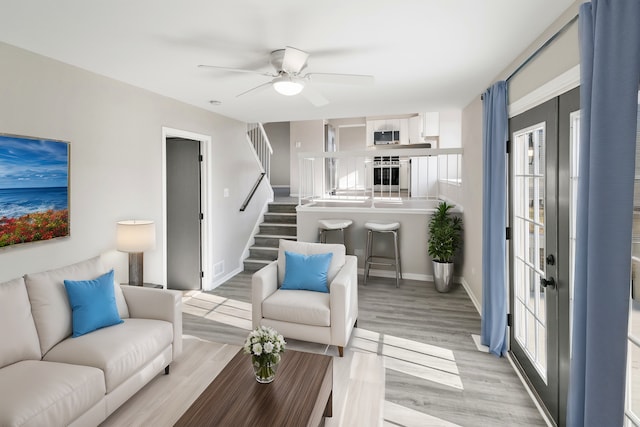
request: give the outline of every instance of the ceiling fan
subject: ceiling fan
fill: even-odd
[[[241,93],[237,97],[272,86],[280,94],[290,96],[301,94],[315,106],[323,106],[330,103],[322,94],[313,87],[313,83],[324,83],[341,84],[364,85],[373,83],[374,77],[370,75],[330,73],[311,73],[301,74],[306,67],[309,53],[293,47],[288,46],[284,49],[273,50],[270,54],[270,62],[276,73],[210,65],[199,65],[199,67],[216,69],[234,72],[256,74],[272,78],[272,80]]]

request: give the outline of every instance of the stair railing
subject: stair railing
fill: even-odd
[[[262,124],[263,123],[247,123],[247,137],[253,149],[254,154],[260,166],[262,171],[266,174],[267,178],[270,178],[270,168],[271,158],[273,151],[271,144]]]
[[[240,208],[240,211],[243,212],[247,209],[246,208],[253,197],[259,186],[266,174],[263,172],[261,172],[258,178],[254,184],[250,192]]]

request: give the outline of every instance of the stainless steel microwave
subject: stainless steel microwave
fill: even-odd
[[[398,144],[400,141],[399,135],[399,131],[374,131],[374,144],[377,145]]]

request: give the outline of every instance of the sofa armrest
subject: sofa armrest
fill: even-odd
[[[135,286],[121,285],[122,290],[129,310],[130,316],[134,318],[161,320],[172,323],[174,335],[173,338],[173,361],[182,351],[182,294],[178,291],[139,287]]]
[[[273,261],[252,275],[252,325],[254,329],[259,326],[262,318],[262,302],[277,290],[277,281],[278,277],[277,272],[277,261]]]
[[[345,264],[335,277],[330,286],[331,331],[332,339],[335,345],[344,346],[348,343],[352,328],[358,317],[357,274],[357,257],[353,256],[347,255]]]

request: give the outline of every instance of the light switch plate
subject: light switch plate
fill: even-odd
[[[229,189],[227,188],[226,187],[223,191],[223,196],[226,197],[224,198],[229,197]]]

